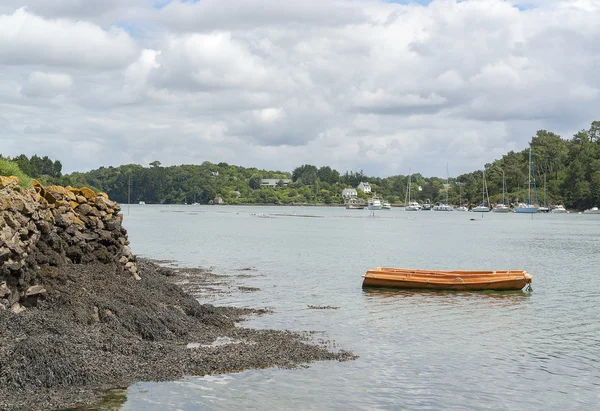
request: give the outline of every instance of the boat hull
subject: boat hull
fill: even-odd
[[[490,209],[487,207],[475,207],[471,210],[474,212],[490,212]]]
[[[496,208],[492,209],[492,212],[497,213],[509,213],[511,211],[510,208],[506,207],[508,208]]]
[[[376,287],[408,289],[448,290],[469,291],[494,290],[498,291],[519,290],[532,282],[532,277],[524,271],[434,271],[387,268],[379,268],[375,270],[369,270],[363,277],[363,287]]]
[[[535,208],[523,207],[525,208],[520,207],[516,207],[514,210],[515,213],[522,213],[529,214],[533,214],[537,212],[537,209]]]

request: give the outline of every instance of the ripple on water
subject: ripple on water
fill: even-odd
[[[392,209],[382,218],[369,218],[352,210],[333,208],[310,208],[310,215],[318,218],[277,217],[268,219],[251,217],[250,213],[277,214],[272,207],[219,207],[219,214],[209,207],[199,207],[196,215],[160,211],[160,206],[133,210],[125,221],[135,253],[177,261],[184,266],[214,266],[217,272],[231,272],[240,267],[254,267],[257,276],[236,279],[242,286],[260,288],[258,292],[217,295],[212,302],[218,304],[273,308],[274,314],[251,319],[244,326],[327,331],[317,337],[334,339],[337,346],[353,350],[361,358],[347,363],[317,363],[301,370],[252,370],[237,374],[192,378],[170,383],[140,383],[130,388],[124,410],[177,410],[258,408],[263,409],[305,409],[534,410],[561,409],[596,410],[600,399],[600,372],[596,363],[600,357],[600,281],[600,220],[573,215],[523,216],[514,214],[477,216],[458,213],[415,213],[408,216],[398,209]],[[533,275],[533,293],[479,293],[361,290],[361,273],[376,266],[397,266],[439,269],[525,269]],[[304,208],[285,208],[285,214],[307,214]],[[307,306],[335,306],[337,310],[310,310]]]

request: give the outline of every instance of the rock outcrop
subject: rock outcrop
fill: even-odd
[[[105,193],[97,193],[87,188],[52,186],[44,187],[34,179],[33,188],[24,189],[18,185],[17,177],[0,177],[0,309],[9,309],[18,314],[28,307],[36,304],[38,299],[45,295],[44,278],[59,276],[61,271],[56,268],[66,263],[85,264],[96,262],[107,263],[115,262],[122,273],[139,279],[137,265],[129,247],[127,232],[122,226],[122,215],[118,204],[110,200]]]

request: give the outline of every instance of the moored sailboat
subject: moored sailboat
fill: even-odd
[[[507,213],[511,210],[510,209],[505,203],[506,199],[506,190],[505,177],[504,170],[502,170],[503,184],[503,198],[501,203],[496,204],[496,205],[492,210],[492,212],[499,213]]]
[[[415,201],[411,201],[411,183],[412,185],[410,168],[409,170],[408,180],[407,187],[407,194],[405,200],[405,204],[407,204],[405,207],[405,211],[420,211],[422,207],[421,206],[420,204]]]
[[[519,203],[514,209],[514,213],[523,213],[532,214],[537,212],[537,207],[531,203],[531,192],[532,160],[532,152],[530,146],[529,159],[529,164],[528,187],[528,198],[527,203]],[[535,186],[535,178],[533,183]]]
[[[453,211],[453,207],[448,204],[448,195],[449,183],[449,179],[448,166],[447,169],[447,181],[445,189],[446,193],[446,203],[440,202],[436,203],[436,204],[433,208],[434,211]]]
[[[489,197],[488,199],[487,206],[485,201],[486,193],[485,168],[484,167],[482,175],[482,200],[481,204],[477,206],[472,208],[473,213],[474,212],[488,212],[490,211],[489,202]]]

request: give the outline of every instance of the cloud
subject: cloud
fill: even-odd
[[[283,3],[279,0],[229,0],[225,3],[221,0],[205,0],[197,2],[176,1],[171,2],[163,8],[159,19],[165,26],[174,31],[202,32],[218,30],[242,30],[280,26],[313,27],[329,27],[363,22],[366,17],[363,10],[349,2],[341,0],[305,0],[301,2],[292,1]]]
[[[47,73],[36,71],[30,75],[27,83],[20,90],[24,96],[35,97],[54,97],[58,95],[67,93],[71,88],[73,82],[71,77],[67,74]]]
[[[171,1],[165,4],[147,0],[58,0],[54,2],[31,0],[25,9],[15,0],[7,0],[0,5],[0,108],[5,126],[2,149],[17,154],[29,147],[62,160],[66,171],[132,162],[146,163],[158,159],[164,164],[197,163],[207,160],[290,171],[301,163],[328,164],[342,171],[363,169],[367,174],[390,175],[412,170],[427,175],[445,175],[446,161],[453,175],[473,170],[509,151],[523,149],[537,129],[544,128],[568,136],[598,119],[600,80],[597,71],[600,54],[599,0],[465,0],[434,0],[426,4],[372,0],[311,0],[300,2],[265,0],[204,0],[196,2]]]
[[[92,23],[65,19],[45,19],[31,13],[25,8],[21,8],[10,14],[0,15],[0,64],[11,65],[39,65],[94,68],[107,69],[124,66],[133,58],[136,52],[136,47],[133,40],[124,31],[114,28],[106,30]]]

